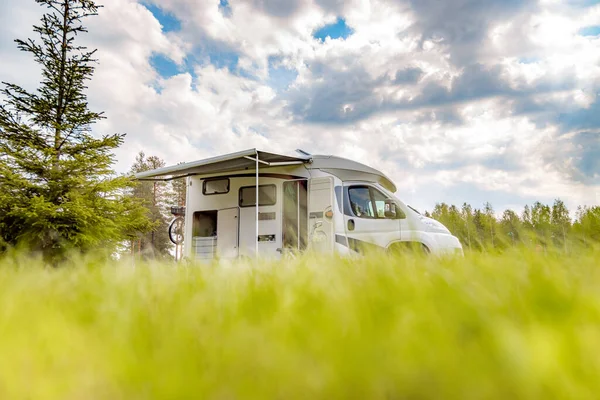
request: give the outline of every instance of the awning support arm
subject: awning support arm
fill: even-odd
[[[258,258],[259,248],[259,165],[260,159],[259,161],[258,150],[256,153],[256,172],[255,193],[256,197],[255,201],[256,215],[256,224],[255,229],[256,227],[255,244],[255,257]],[[245,157],[248,158],[250,157]]]

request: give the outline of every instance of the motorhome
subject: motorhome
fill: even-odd
[[[328,155],[313,155],[297,149],[298,154],[287,155],[252,149],[157,169],[136,174],[138,180],[169,180],[186,178],[186,208],[181,211],[183,250],[184,258],[199,260],[246,257],[281,257],[285,254],[308,250],[321,252],[358,253],[371,249],[393,251],[411,247],[433,254],[462,254],[462,244],[446,227],[437,221],[422,215],[395,196],[396,186],[385,174],[364,164],[349,159]]]

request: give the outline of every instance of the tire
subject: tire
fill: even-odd
[[[184,227],[184,219],[181,217],[176,217],[171,223],[168,228],[169,238],[173,244],[179,245],[183,243],[184,237],[183,233]]]

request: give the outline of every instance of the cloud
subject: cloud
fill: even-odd
[[[9,2],[0,2],[0,61],[0,81],[3,81],[18,84],[29,90],[34,90],[41,79],[41,73],[31,57],[25,53],[17,50],[15,39],[25,39],[30,36],[31,30],[27,31],[23,31],[20,27],[30,27],[34,24],[37,24],[42,14],[41,8],[33,2],[20,2],[16,4]]]
[[[262,11],[266,14],[277,17],[282,18],[289,18],[294,15],[294,13],[298,11],[300,7],[302,2],[299,0],[252,0],[252,4],[254,8]]]
[[[397,71],[395,75],[394,84],[406,84],[417,83],[422,76],[424,72],[420,68],[416,67],[408,67]]]
[[[563,126],[566,131],[569,131],[575,129],[596,129],[600,131],[600,86],[597,91],[599,92],[594,95],[595,99],[592,104],[586,107],[572,107],[571,110],[567,109],[564,109],[557,114],[556,122]]]
[[[165,0],[105,0],[99,16],[89,19],[89,34],[82,40],[98,50],[99,65],[89,88],[90,106],[109,117],[93,128],[96,133],[127,132],[125,145],[117,151],[117,170],[127,171],[138,150],[161,157],[171,164],[254,147],[287,152],[299,147],[315,153],[330,153],[355,159],[381,169],[398,183],[399,196],[421,209],[431,209],[438,200],[455,203],[491,201],[499,211],[504,207],[562,197],[570,207],[596,201],[589,194],[600,188],[598,179],[599,139],[600,40],[590,27],[600,26],[600,5],[572,1],[362,0],[227,1]],[[31,26],[43,11],[32,1],[8,0],[0,4],[0,78],[32,88],[40,78],[34,63],[14,48],[11,38],[31,36]],[[353,34],[329,33],[329,39],[319,40],[314,32],[341,23]]]
[[[312,79],[309,83],[295,86],[287,96],[289,100],[289,110],[294,119],[314,123],[335,124],[348,123],[367,118],[382,107],[385,100],[383,96],[377,95],[376,89],[382,85],[385,77],[381,76],[373,78],[362,66],[348,59],[344,71],[339,71],[334,67],[323,62],[317,62],[310,64]]]
[[[439,43],[446,48],[454,63],[460,65],[469,64],[482,52],[488,32],[495,24],[512,19],[525,12],[530,13],[536,11],[537,1],[529,0],[450,0],[443,1],[430,0],[409,0],[410,6],[416,17],[412,30],[417,34],[421,35],[423,42],[430,40]]]

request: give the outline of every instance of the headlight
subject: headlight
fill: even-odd
[[[436,232],[441,233],[450,234],[450,232],[444,225],[437,221],[429,218],[424,217],[420,220],[428,227],[429,227],[432,232]]]

